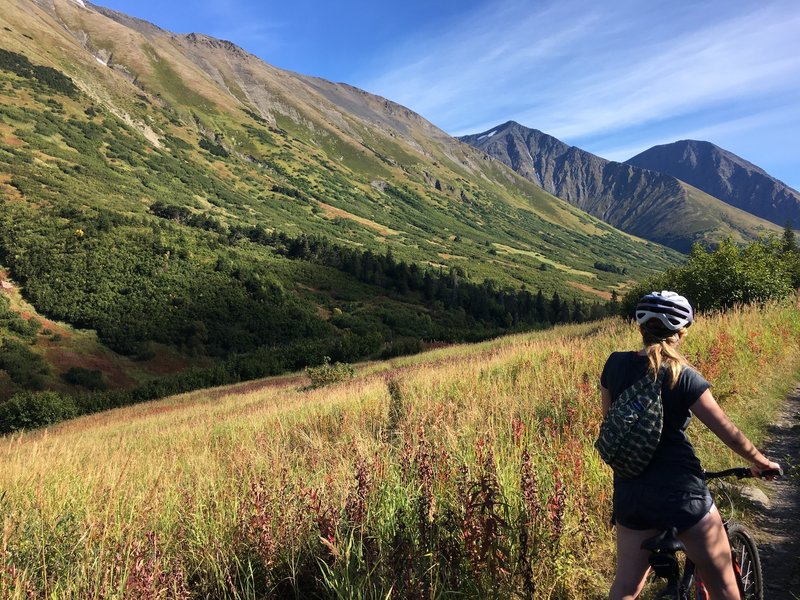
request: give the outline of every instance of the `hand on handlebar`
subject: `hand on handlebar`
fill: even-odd
[[[769,466],[764,466],[760,465],[750,467],[751,471],[754,477],[762,478],[768,480],[783,476],[783,470],[779,464],[768,460]]]

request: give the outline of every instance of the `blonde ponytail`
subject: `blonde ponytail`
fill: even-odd
[[[669,376],[668,378],[670,388],[674,388],[677,383],[681,372],[684,366],[690,366],[689,361],[677,350],[677,345],[681,337],[686,332],[685,328],[665,339],[649,334],[643,330],[642,332],[646,355],[648,359],[650,370],[655,380],[661,368],[662,364],[666,363]]]

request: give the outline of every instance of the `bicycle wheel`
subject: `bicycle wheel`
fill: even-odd
[[[696,577],[695,581],[694,590],[694,600],[709,600],[709,596],[707,591],[700,577]]]
[[[763,582],[760,561],[756,544],[749,532],[739,524],[733,523],[728,527],[728,534],[734,555],[734,567],[741,586],[743,600],[763,600]]]

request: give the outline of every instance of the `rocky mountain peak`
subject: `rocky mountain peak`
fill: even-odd
[[[539,130],[528,128],[512,120],[484,132],[459,138],[509,166],[521,175],[553,194],[624,231],[685,251],[696,241],[707,241],[724,236],[730,229],[724,219],[736,221],[735,231],[746,238],[755,236],[761,225],[745,214],[720,215],[732,211],[721,202],[713,209],[707,204],[714,199],[700,198],[697,190],[691,191],[680,181],[681,177],[634,165],[610,161],[559,140]],[[723,161],[725,151],[718,148],[711,152],[712,143],[687,140],[680,147],[687,163]],[[701,226],[697,215],[701,212],[708,215],[707,222]],[[677,217],[685,214],[689,226]]]
[[[192,32],[183,36],[183,39],[196,46],[202,46],[214,49],[218,49],[234,55],[240,58],[247,58],[253,56],[234,43],[227,40],[218,39],[204,34]]]
[[[731,152],[723,149],[710,142],[693,140],[681,140],[673,143],[655,146],[625,161],[634,166],[664,173],[677,178],[731,205],[783,226],[789,220],[796,224],[800,223],[800,193],[771,176],[762,169]]]

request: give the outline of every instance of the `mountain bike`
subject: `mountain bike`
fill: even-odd
[[[642,542],[641,548],[650,551],[649,563],[656,576],[665,579],[668,584],[654,597],[659,600],[708,600],[708,595],[700,575],[695,572],[695,566],[689,558],[685,557],[682,570],[677,554],[681,552],[685,554],[685,548],[677,537],[675,527]],[[728,519],[723,522],[730,543],[736,580],[743,600],[763,600],[763,581],[757,546],[752,536],[743,525]],[[749,467],[738,467],[721,471],[704,473],[706,480],[710,480],[733,476],[739,479],[754,477]],[[784,475],[781,469],[762,471],[761,477],[775,477]]]

